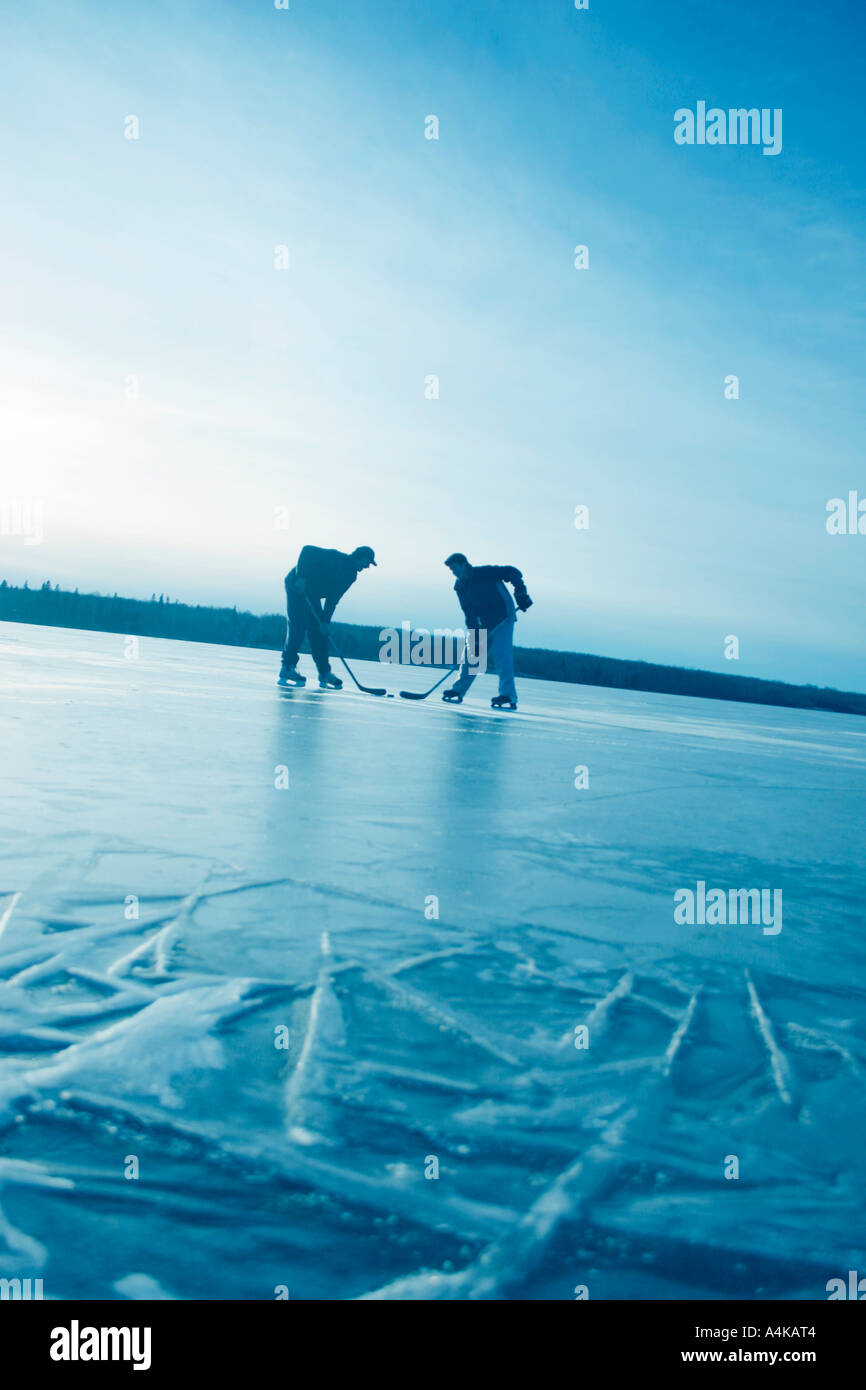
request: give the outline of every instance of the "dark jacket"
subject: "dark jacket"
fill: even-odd
[[[521,572],[513,566],[490,566],[471,566],[467,574],[457,581],[454,587],[466,620],[467,627],[492,629],[504,621],[516,621],[515,604],[504,584],[509,583],[513,586],[516,598],[521,599],[526,596],[526,589]]]
[[[309,545],[304,547],[300,553],[296,567],[285,577],[286,590],[294,589],[296,579],[303,579],[305,583],[304,591],[314,605],[323,602],[322,616],[325,621],[330,621],[339,600],[356,580],[358,572],[353,557],[335,549],[325,549]]]

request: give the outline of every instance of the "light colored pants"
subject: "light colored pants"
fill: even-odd
[[[499,694],[508,696],[516,702],[517,696],[514,677],[513,658],[513,638],[515,623],[513,619],[504,621],[498,628],[487,630],[487,654],[488,670],[491,662],[495,667],[499,680]],[[465,694],[472,684],[478,671],[478,666],[470,666],[465,656],[459,677],[453,688],[461,696]]]

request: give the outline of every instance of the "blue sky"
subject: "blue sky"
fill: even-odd
[[[452,550],[522,567],[536,605],[520,624],[519,642],[866,689],[862,633],[866,536],[827,536],[826,501],[866,487],[863,453],[863,149],[857,120],[864,24],[858,7],[847,4],[644,4],[613,0],[476,3],[292,0],[288,13],[265,3],[40,4],[4,19],[0,212],[2,497],[45,499],[45,543],[0,535],[0,570],[15,579],[274,610],[300,544],[374,545],[379,559],[340,605],[345,620],[450,626],[459,616],[441,559]],[[783,153],[770,159],[753,147],[683,147],[673,143],[674,110],[696,104],[783,108]],[[740,637],[740,661],[723,659],[726,635]],[[573,529],[577,503],[590,507],[589,531]],[[589,246],[589,270],[574,270],[574,245]],[[274,269],[274,246],[289,246],[289,270]],[[124,117],[139,117],[140,139],[124,140]],[[740,399],[723,398],[728,373],[740,377]],[[423,138],[427,115],[439,116],[439,141]],[[439,400],[424,397],[427,375],[440,377]],[[288,507],[288,530],[274,527],[278,507]]]

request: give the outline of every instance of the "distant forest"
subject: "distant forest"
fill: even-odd
[[[280,650],[285,640],[286,619],[278,614],[259,615],[227,608],[183,604],[160,593],[147,600],[63,590],[47,581],[39,588],[16,587],[0,581],[0,620],[275,650]],[[622,689],[866,715],[866,695],[810,685],[800,686],[780,682],[579,653],[516,647],[515,668],[518,675],[563,682]],[[380,627],[332,623],[332,632],[343,654],[365,660],[378,660]]]

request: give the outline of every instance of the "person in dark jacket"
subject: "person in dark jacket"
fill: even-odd
[[[461,552],[448,556],[445,563],[455,576],[455,590],[465,618],[467,630],[467,647],[458,681],[442,695],[443,701],[460,703],[475,678],[468,661],[470,635],[485,631],[488,658],[492,658],[499,677],[499,693],[491,702],[493,708],[517,709],[517,698],[513,668],[513,635],[517,609],[524,612],[532,605],[521,572],[513,566],[473,566]],[[513,600],[507,588],[509,583],[515,592]]]
[[[279,685],[306,685],[306,678],[296,670],[301,643],[308,636],[311,653],[319,674],[320,688],[342,688],[342,682],[330,669],[328,650],[328,627],[338,602],[363,570],[376,564],[373,548],[366,546],[357,547],[350,555],[337,550],[307,545],[301,551],[296,565],[285,578],[288,622],[286,643],[283,649]]]

